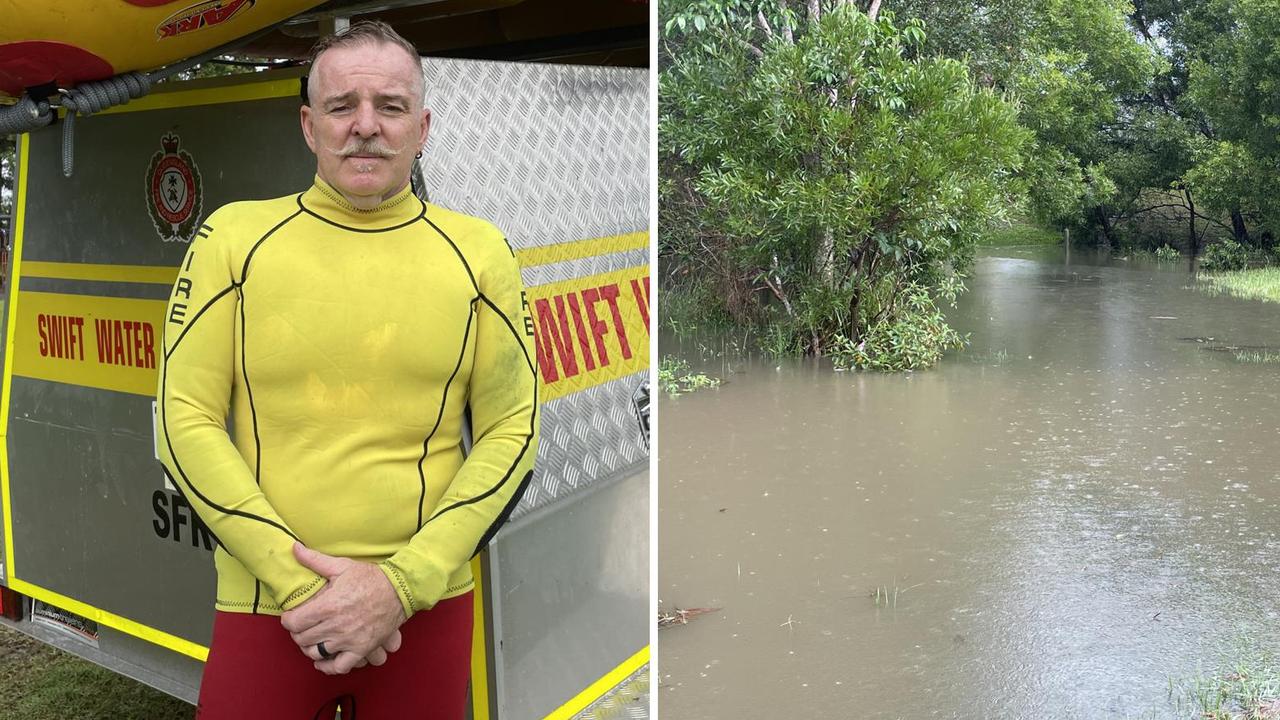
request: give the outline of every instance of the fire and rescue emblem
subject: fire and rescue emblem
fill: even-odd
[[[188,152],[179,149],[181,139],[175,134],[166,134],[161,141],[163,150],[153,155],[147,173],[148,210],[157,231],[164,242],[190,242],[198,223],[202,207],[202,189],[201,178],[193,158]]]

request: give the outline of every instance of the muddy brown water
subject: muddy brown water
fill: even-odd
[[[1169,699],[1170,681],[1209,672],[1242,638],[1275,647],[1280,628],[1280,365],[1239,363],[1224,345],[1280,347],[1280,306],[1207,296],[1189,289],[1186,269],[1159,270],[1062,255],[1053,249],[980,258],[952,320],[973,342],[933,370],[908,374],[838,373],[820,363],[719,354],[724,341],[663,341],[662,353],[686,356],[695,367],[726,379],[723,387],[659,401],[659,597],[663,608],[722,607],[659,634],[659,697],[663,718],[1091,718],[1182,717]]]

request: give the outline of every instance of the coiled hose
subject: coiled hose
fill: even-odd
[[[9,106],[0,106],[0,134],[21,134],[52,123],[53,113],[47,100],[36,101],[25,95],[16,104]]]
[[[73,88],[61,91],[61,106],[66,109],[65,124],[63,130],[63,173],[70,178],[73,168],[74,119],[77,114],[89,115],[142,96],[148,93],[154,83],[191,68],[201,63],[229,52],[243,44],[249,43],[272,32],[281,22],[267,27],[196,56],[146,73],[132,72],[97,81],[83,83]],[[24,95],[16,104],[8,107],[0,106],[0,134],[15,134],[29,132],[51,124],[56,116],[47,100],[35,101]]]
[[[77,114],[89,115],[143,96],[149,92],[151,85],[151,78],[145,73],[131,72],[102,80],[84,83],[63,92],[62,106],[66,109],[63,131],[62,153],[63,157],[63,173],[65,177],[71,177],[73,171],[74,151],[73,143],[74,133],[74,119]]]

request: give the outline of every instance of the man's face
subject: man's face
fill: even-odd
[[[399,46],[370,42],[347,47],[337,47],[323,53],[312,68],[312,90],[309,105],[301,108],[301,121],[306,142],[317,157],[317,174],[356,206],[370,209],[401,190],[407,184],[413,159],[426,141],[430,116],[422,107],[419,81],[421,66]]]

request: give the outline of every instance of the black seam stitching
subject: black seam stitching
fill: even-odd
[[[434,513],[427,523],[437,519],[445,513],[454,509],[478,502],[492,495],[505,485],[519,465],[528,449],[533,437],[539,412],[538,398],[539,386],[536,371],[531,368],[534,392],[533,405],[530,420],[530,427],[523,446],[501,480],[487,491],[469,499],[459,501]],[[515,340],[525,354],[528,360],[528,352],[515,329],[508,324]]]
[[[366,210],[354,207],[344,198],[333,192],[328,188],[317,183],[315,186],[317,190],[343,209],[350,212],[371,214],[377,212],[382,212],[398,206],[406,201],[410,198],[417,198],[411,192],[403,194],[398,199],[391,203]]]
[[[169,419],[167,385],[168,361],[180,346],[182,341],[207,310],[239,285],[232,279],[232,284],[215,294],[186,324],[171,348],[164,355],[166,361],[161,372],[160,395],[159,401],[164,404],[164,409],[162,425],[167,445],[175,467],[184,484],[191,490],[194,495],[211,508],[226,515],[235,516],[258,521],[280,530],[295,541],[300,542],[299,538],[283,525],[267,518],[243,511],[230,509],[213,502],[196,488],[183,470],[172,443],[167,424]],[[246,258],[242,271],[242,278],[246,276],[250,257],[263,241],[286,223],[299,215],[295,213],[280,222],[257,241]],[[160,341],[164,343],[168,331],[167,320]]]
[[[407,583],[399,567],[389,559],[383,562],[391,571],[392,576],[404,595],[409,601],[409,605],[412,610],[417,610],[417,605],[416,600]]]
[[[497,534],[498,530],[507,522],[525,493],[532,480],[533,472],[531,468],[525,474],[520,483],[504,507],[489,526],[476,545],[470,557],[474,558],[483,548],[489,544]]]
[[[445,592],[446,594],[470,587],[474,586],[474,578],[455,586],[448,587]]]
[[[180,486],[167,467],[160,463],[163,472],[165,476],[174,487],[175,491],[186,501],[189,507],[192,507],[190,501]],[[212,529],[206,523],[205,528],[216,544],[229,556],[233,558],[235,557]]]
[[[317,577],[285,598],[281,606],[282,607],[291,603],[292,601],[305,594],[314,588],[319,584],[326,581],[324,580],[326,579]]]
[[[379,233],[392,231],[406,227],[425,217],[425,205],[422,206],[417,216],[400,224],[384,228],[369,229],[354,227],[342,224],[325,217],[306,207],[303,203],[300,194],[297,199],[297,201],[300,211],[326,223],[345,230],[362,233]]]
[[[238,289],[241,341],[241,370],[244,381],[250,409],[255,447],[254,479],[256,484],[261,488],[261,463],[262,445],[260,438],[259,425],[250,381],[248,377],[247,362],[247,345],[246,294],[243,289],[247,281],[247,275],[253,257],[266,240],[291,221],[299,216],[302,212],[296,211],[273,227],[256,242],[247,254],[242,264]]]
[[[220,599],[216,599],[215,604],[219,606],[232,607],[241,607],[248,608],[254,605],[248,601],[232,601]],[[283,609],[270,602],[263,602],[258,605],[259,609],[276,610],[281,610]]]
[[[473,317],[475,312],[473,303],[467,314],[467,323],[461,344],[459,356],[454,369],[444,387],[437,417],[431,430],[424,440],[423,445],[423,452],[418,464],[418,469],[420,477],[421,491],[416,522],[416,528],[420,529],[423,524],[423,516],[426,487],[424,468],[424,463],[428,456],[429,443],[438,429],[441,423],[450,388],[460,369],[465,356]]]
[[[516,340],[525,356],[526,362],[532,372],[534,369],[532,358],[528,355],[528,350],[510,319],[484,294],[480,294],[479,298],[497,314],[501,317]]]
[[[516,467],[518,467],[528,449],[534,434],[533,429],[536,425],[538,414],[537,391],[535,384],[535,395],[529,430],[522,448],[500,481],[488,490],[472,498],[461,500],[436,512],[426,523],[426,525],[450,511],[471,504],[482,501],[496,492],[510,479]]]
[[[241,331],[241,370],[244,381],[250,409],[255,447],[255,459],[254,476],[256,484],[261,488],[261,461],[262,445],[260,439],[256,409],[247,370],[246,342],[245,294],[242,288],[239,294],[239,308]]]
[[[167,425],[169,414],[167,406],[167,373],[168,363],[161,377],[161,399],[166,405],[162,425],[164,429],[167,445],[175,467],[182,480],[199,499],[213,509],[226,515],[237,516],[259,521],[280,530],[296,541],[301,542],[288,528],[272,520],[247,512],[226,508],[212,501],[197,489],[191,482],[183,470],[174,449]],[[177,344],[173,347],[176,351]]]
[[[227,294],[236,288],[237,284],[233,283],[215,294],[183,327],[183,329],[176,340],[172,348],[164,353],[164,358],[168,360],[176,349],[189,330],[204,313],[215,303]],[[162,343],[167,332],[170,323],[166,317],[164,331],[162,334]]]
[[[477,296],[483,296],[471,268],[464,255],[448,234],[423,214],[420,218],[431,226],[450,246],[457,255],[465,268]]]
[[[277,231],[285,225],[300,215],[302,211],[297,211],[287,217],[269,230],[262,236],[255,243],[246,255],[243,263],[239,285],[245,284],[250,263],[254,255],[263,243]],[[300,202],[301,194],[298,197]]]

